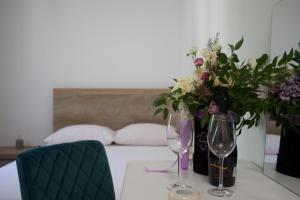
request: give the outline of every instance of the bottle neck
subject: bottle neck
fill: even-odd
[[[220,87],[216,87],[215,93],[213,97],[213,99],[215,102],[218,108],[218,112],[221,113],[227,113],[228,109],[228,91],[227,87],[226,87],[218,86]]]

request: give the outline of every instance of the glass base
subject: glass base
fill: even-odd
[[[199,200],[201,199],[200,194],[197,190],[190,188],[185,188],[183,189],[171,190],[168,195],[168,199],[173,200]]]
[[[167,186],[168,191],[169,190],[175,190],[179,189],[192,188],[192,186],[180,183],[174,183]]]
[[[224,189],[216,188],[211,188],[213,189],[209,189],[208,192],[210,195],[218,197],[228,197],[232,196],[232,195],[234,192],[232,190],[223,188]]]

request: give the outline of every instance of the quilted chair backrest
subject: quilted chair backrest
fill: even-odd
[[[24,200],[115,200],[115,196],[111,174],[105,150],[102,144],[96,141],[82,141],[78,142],[75,142],[42,147],[27,151],[19,155],[16,159],[22,198]]]

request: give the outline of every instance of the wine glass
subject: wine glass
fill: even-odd
[[[181,170],[181,159],[183,154],[187,152],[190,146],[192,141],[193,129],[193,120],[189,119],[190,118],[185,118],[178,112],[174,112],[169,115],[166,134],[167,143],[170,149],[177,155],[178,159],[178,179],[176,183],[171,184],[166,187],[170,190],[173,189],[177,189],[190,187],[192,187],[182,183]]]
[[[219,175],[219,184],[217,188],[209,189],[208,193],[214,196],[221,197],[227,197],[232,195],[234,191],[223,188],[223,166],[224,158],[228,156],[234,150],[236,143],[236,138],[234,126],[233,122],[228,119],[226,114],[222,113],[213,114],[210,121],[207,138],[208,146],[212,153],[218,157],[220,162]]]

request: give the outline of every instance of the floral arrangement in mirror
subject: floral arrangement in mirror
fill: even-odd
[[[300,153],[300,51],[300,42],[299,45],[299,50],[290,49],[289,53],[285,52],[277,63],[278,57],[275,57],[271,63],[274,66],[285,69],[282,74],[275,74],[273,80],[269,84],[268,96],[265,100],[266,108],[266,112],[269,113],[271,119],[275,120],[277,126],[281,125],[281,135],[278,156],[277,154],[276,170],[281,173],[295,177],[300,178],[300,174],[299,170],[300,166],[300,160],[297,158]]]
[[[280,74],[277,74],[269,84],[268,97],[266,100],[267,107],[267,111],[272,119],[276,121],[277,126],[281,125],[284,127],[291,127],[295,128],[294,125],[300,125],[300,69],[300,54],[299,50],[295,49],[291,49],[289,53],[285,52],[277,63],[278,57],[275,57],[272,62],[272,65],[276,65],[278,68],[282,68],[286,71]],[[298,45],[300,47],[300,41]]]

